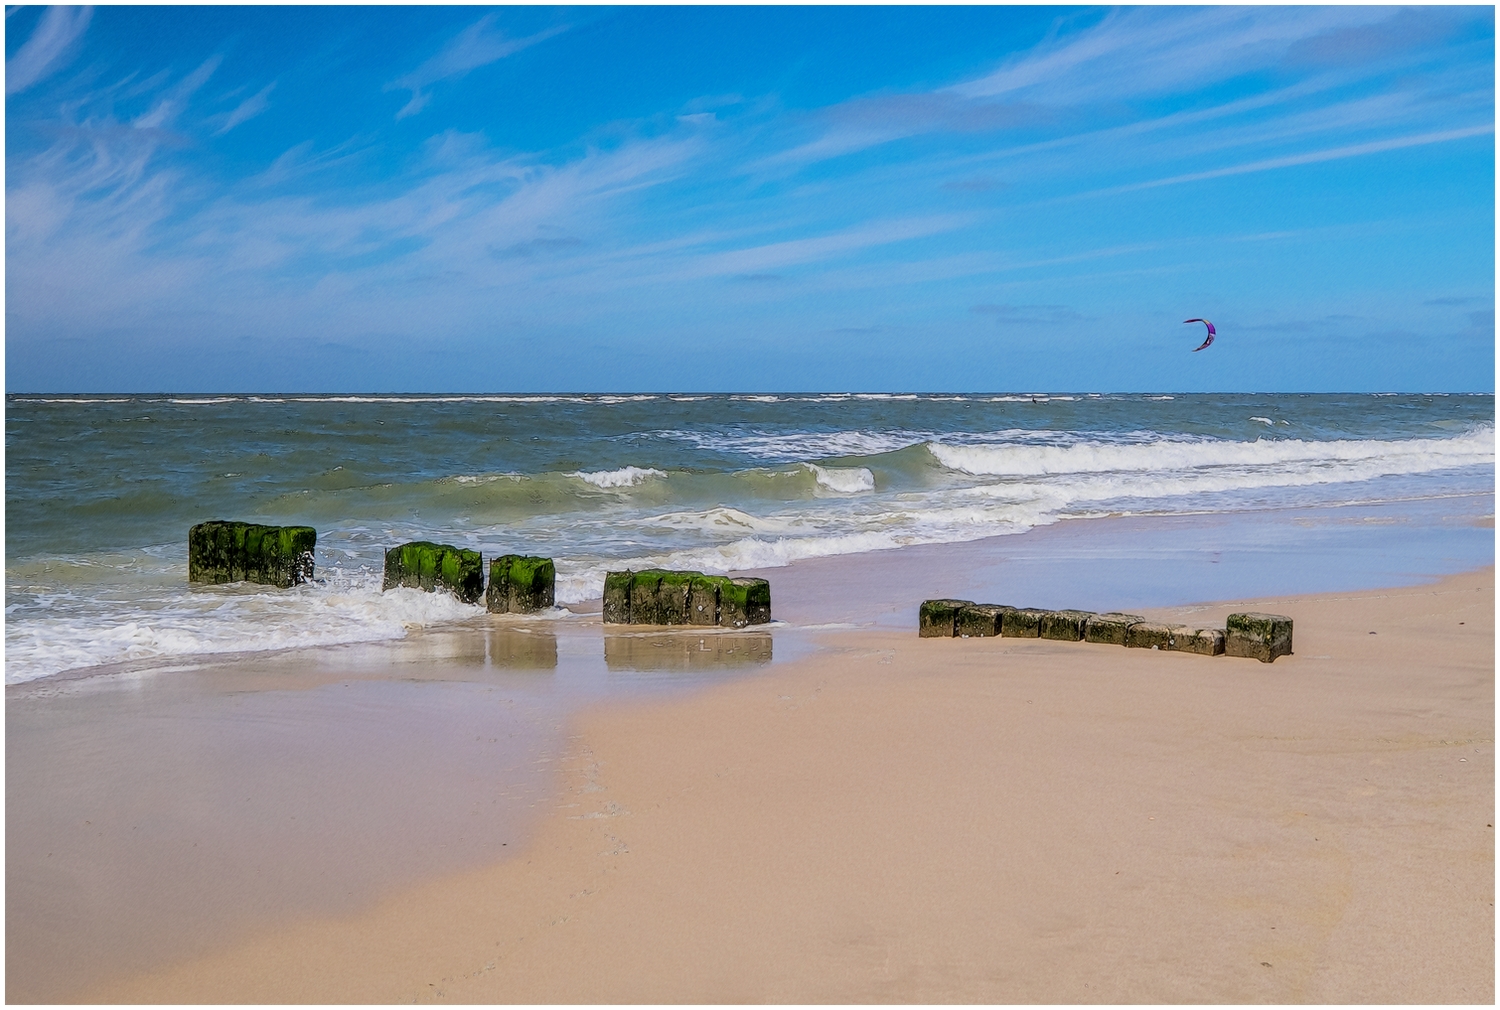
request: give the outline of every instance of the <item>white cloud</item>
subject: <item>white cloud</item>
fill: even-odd
[[[1013,58],[992,73],[950,89],[955,93],[973,99],[1031,97],[1054,104],[1119,100],[1124,97],[1164,93],[1185,88],[1197,89],[1276,64],[1295,45],[1335,30],[1390,20],[1392,9],[1375,7],[1213,7],[1194,10],[1168,7],[1148,7],[1112,12],[1096,26],[1041,45]]]
[[[874,247],[912,240],[955,230],[973,222],[970,215],[935,215],[927,217],[877,221],[833,233],[704,255],[696,258],[688,276],[705,276],[751,274],[842,256]]]
[[[216,136],[225,134],[242,123],[264,112],[269,106],[268,96],[276,85],[274,81],[256,94],[244,100],[225,117],[223,124],[215,132]]]
[[[1361,156],[1412,147],[1446,142],[1494,133],[1494,123],[1457,129],[1384,139],[1365,143],[1307,152],[1163,178],[1082,193],[1080,197],[1113,195],[1166,186]]]
[[[412,71],[386,85],[385,90],[407,90],[411,92],[411,99],[396,115],[397,120],[420,112],[430,99],[427,88],[440,81],[459,76],[520,51],[566,30],[566,26],[558,26],[524,38],[509,38],[493,27],[496,15],[490,14],[471,25],[445,44],[439,52]]]
[[[176,85],[169,89],[150,111],[131,122],[136,128],[145,130],[170,128],[185,108],[192,95],[203,86],[216,70],[222,61],[222,56],[214,55],[205,61]]]
[[[91,20],[93,7],[52,6],[44,13],[33,33],[6,65],[6,95],[23,91],[64,65],[73,45],[82,35]]]

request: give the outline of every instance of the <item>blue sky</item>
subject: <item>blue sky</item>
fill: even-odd
[[[859,8],[6,8],[6,387],[12,391],[438,391],[553,390],[1492,391],[1494,387],[1494,17],[1493,8]],[[1194,315],[1215,320],[1219,341],[1198,354]]]

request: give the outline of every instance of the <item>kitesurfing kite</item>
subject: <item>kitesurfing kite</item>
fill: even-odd
[[[1199,346],[1193,349],[1194,352],[1203,350],[1211,345],[1214,341],[1216,334],[1215,326],[1208,320],[1199,318],[1184,320],[1184,323],[1203,322],[1207,328],[1207,335],[1205,341]]]

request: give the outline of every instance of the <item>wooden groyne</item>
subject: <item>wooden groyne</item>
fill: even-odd
[[[924,637],[1010,637],[1089,642],[1212,656],[1223,655],[1257,659],[1267,663],[1292,652],[1292,619],[1282,615],[1254,613],[1231,613],[1223,630],[1149,621],[1138,615],[1013,607],[952,599],[925,600],[919,609],[919,636]]]

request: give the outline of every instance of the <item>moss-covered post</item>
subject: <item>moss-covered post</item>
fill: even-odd
[[[954,637],[956,633],[958,615],[964,608],[974,606],[972,601],[949,599],[925,600],[919,607],[919,637]]]
[[[622,572],[610,572],[605,575],[602,618],[604,623],[623,624],[632,623],[632,589],[635,573],[627,570]]]
[[[273,526],[233,521],[216,520],[194,525],[189,532],[188,579],[194,583],[218,584],[245,581],[287,588],[312,579],[317,531],[307,526]]]
[[[1129,625],[1126,634],[1125,646],[1129,648],[1157,649],[1163,651],[1170,650],[1177,634],[1187,630],[1184,625],[1144,621]]]
[[[630,623],[655,625],[663,623],[659,617],[658,593],[664,571],[652,569],[635,573],[631,588],[630,603],[631,610]]]
[[[1232,614],[1227,618],[1224,651],[1227,656],[1259,659],[1262,663],[1271,663],[1279,656],[1292,654],[1292,639],[1293,623],[1292,618],[1280,615],[1253,612]]]
[[[506,555],[492,559],[486,601],[488,610],[493,613],[531,614],[552,607],[555,599],[555,567],[552,559],[530,556]]]
[[[979,637],[998,637],[1001,633],[1001,626],[1004,613],[1015,608],[1003,605],[981,604],[968,604],[961,608],[956,617],[955,635],[960,638]]]
[[[685,625],[690,623],[690,596],[694,580],[703,578],[702,572],[688,571],[665,571],[662,576],[657,592],[657,606],[658,624],[667,625]]]
[[[1042,619],[1049,612],[1033,608],[1016,608],[1002,614],[1002,626],[1001,633],[1005,637],[1039,638]]]
[[[484,591],[484,576],[481,552],[423,541],[410,543],[387,549],[385,557],[383,591],[398,587],[419,588],[432,593],[440,589],[448,591],[465,603],[477,603]]]
[[[1084,640],[1086,622],[1094,615],[1090,612],[1070,610],[1048,612],[1042,617],[1039,627],[1039,637],[1044,639],[1075,642]]]
[[[1091,643],[1121,645],[1126,645],[1126,634],[1129,627],[1134,624],[1144,622],[1144,617],[1116,612],[1092,615],[1086,622],[1084,640]]]
[[[731,578],[720,584],[720,610],[719,625],[727,627],[743,627],[756,624],[767,623],[771,620],[771,600],[768,580],[745,578]]]
[[[1183,628],[1174,635],[1170,646],[1172,651],[1185,652],[1200,655],[1214,656],[1223,654],[1225,646],[1225,635],[1223,631],[1213,628]]]
[[[688,623],[697,626],[714,626],[719,623],[721,586],[730,580],[721,576],[700,576],[692,578],[688,601]]]

